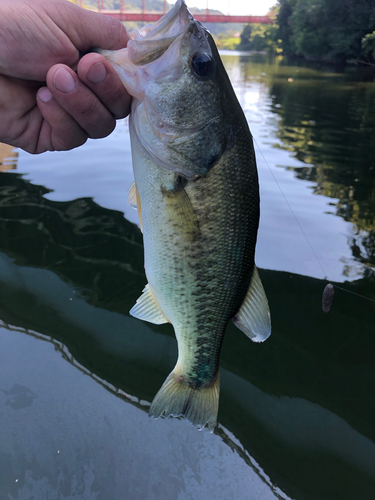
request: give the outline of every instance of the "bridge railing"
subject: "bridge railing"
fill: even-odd
[[[156,22],[167,10],[167,2],[164,0],[163,12],[147,11],[146,6],[146,0],[142,0],[142,10],[138,11],[126,9],[124,0],[120,0],[120,10],[109,10],[104,8],[104,0],[97,0],[98,10],[102,14],[111,16],[123,21]],[[222,14],[210,13],[208,7],[204,13],[194,13],[194,17],[201,22],[206,23],[220,23],[265,24],[272,24],[271,16],[267,15],[262,16],[244,15],[226,15]],[[76,4],[83,6],[83,0],[75,0]]]

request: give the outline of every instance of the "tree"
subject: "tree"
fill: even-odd
[[[248,25],[244,25],[243,31],[241,32],[240,37],[240,43],[237,48],[240,50],[251,50],[251,44],[250,40],[252,32],[252,29],[250,24],[246,24]]]
[[[290,39],[293,33],[293,27],[291,17],[298,0],[279,0],[279,8],[277,14],[277,31],[276,36],[280,44],[281,48],[285,54],[295,53],[290,43]]]
[[[278,36],[281,40],[281,46],[284,52],[309,57],[340,61],[345,61],[349,59],[359,59],[363,53],[363,46],[360,41],[368,34],[375,30],[375,2],[371,0],[279,0],[280,6],[277,18],[278,26]]]
[[[362,38],[361,43],[364,55],[369,59],[373,61],[375,61],[375,31],[373,31],[373,32],[366,35]]]

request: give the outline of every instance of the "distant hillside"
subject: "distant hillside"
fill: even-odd
[[[146,0],[146,10],[149,11],[163,12],[164,6],[163,0]],[[125,1],[125,10],[142,10],[142,6],[143,4],[142,0],[133,0],[129,1]],[[120,10],[120,0],[103,0],[104,9],[109,10]],[[83,0],[84,7],[93,9],[97,9],[98,4],[97,0]],[[171,8],[174,3],[167,2],[167,11]]]

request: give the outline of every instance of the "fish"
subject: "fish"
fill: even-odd
[[[173,8],[154,24],[132,31],[127,47],[118,51],[101,51],[116,70],[132,99],[129,127],[134,175],[134,183],[129,192],[129,203],[137,208],[144,241],[144,264],[148,283],[130,313],[133,317],[156,324],[172,323],[178,344],[178,358],[174,368],[152,401],[149,413],[152,417],[184,417],[199,429],[207,428],[212,432],[217,422],[220,386],[219,357],[225,331],[230,320],[254,342],[263,342],[271,333],[270,312],[266,295],[254,261],[259,219],[259,185],[252,135],[212,37],[206,28],[192,16],[183,0],[178,0]]]

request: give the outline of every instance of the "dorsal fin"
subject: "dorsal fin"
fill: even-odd
[[[130,311],[130,315],[139,319],[150,322],[156,324],[161,324],[169,322],[161,310],[151,289],[148,283],[144,289],[141,295],[136,302],[136,303]]]
[[[249,337],[253,342],[262,342],[270,336],[271,332],[271,324],[270,313],[267,298],[256,267],[255,265],[249,289],[241,306],[238,312],[232,319],[235,325]]]

